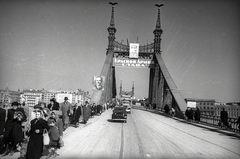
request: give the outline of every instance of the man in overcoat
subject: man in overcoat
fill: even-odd
[[[83,107],[83,122],[86,124],[90,116],[91,110],[89,103],[86,101],[84,106]]]
[[[62,112],[62,118],[64,126],[64,130],[66,130],[68,128],[69,124],[69,118],[71,111],[70,111],[72,106],[71,105],[68,101],[68,97],[65,97],[64,100],[64,102],[60,104],[60,109]]]
[[[194,114],[194,118],[196,122],[200,122],[200,117],[201,113],[198,107],[197,106],[195,113]]]
[[[74,108],[73,108],[72,123],[72,125],[73,123],[75,127],[77,127],[79,123],[79,119],[81,115],[81,105],[80,104],[76,104]]]
[[[228,113],[225,109],[224,107],[220,113],[220,117],[221,121],[223,124],[224,125],[227,127],[229,127],[228,122]]]

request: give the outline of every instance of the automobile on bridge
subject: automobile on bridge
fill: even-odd
[[[113,110],[112,116],[112,120],[123,121],[126,123],[127,121],[127,112],[125,107],[121,106],[116,106]]]

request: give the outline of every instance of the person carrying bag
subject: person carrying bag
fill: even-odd
[[[44,129],[49,130],[48,122],[42,118],[43,112],[40,110],[36,110],[35,112],[36,118],[31,121],[31,128],[29,132],[27,133],[29,137],[29,141],[28,143],[26,155],[25,159],[39,159],[42,155],[44,144],[44,138],[43,140]]]

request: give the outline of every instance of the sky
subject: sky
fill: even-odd
[[[108,28],[110,23],[111,7],[106,0],[1,0],[0,4],[0,89],[6,89],[7,87],[11,90],[26,89],[46,89],[50,90],[59,89],[68,90],[81,89],[92,93],[92,77],[100,74],[104,63],[108,41]],[[132,43],[138,41],[140,45],[152,43],[154,38],[153,32],[155,28],[157,19],[157,8],[154,4],[165,4],[161,9],[161,26],[163,31],[161,44],[162,56],[170,74],[184,98],[213,99],[219,102],[240,101],[240,65],[239,61],[240,57],[240,0],[234,0],[130,0],[114,0],[119,3],[115,6],[115,14],[116,40],[125,44],[127,40]],[[136,98],[148,97],[149,75],[149,68],[138,69],[128,68],[116,68],[117,91],[122,80],[123,90],[130,90],[134,81]]]

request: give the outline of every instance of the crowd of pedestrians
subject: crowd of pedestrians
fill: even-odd
[[[185,112],[185,117],[187,121],[188,122],[192,122],[194,121],[198,123],[200,122],[201,114],[200,108],[196,107],[196,109],[195,109],[188,107],[187,108]],[[231,129],[232,127],[232,125],[230,124],[234,124],[229,122],[228,112],[224,109],[226,108],[222,108],[222,110],[220,112],[220,118],[218,122],[218,126],[225,129]],[[240,132],[240,115],[236,121],[236,124],[238,124],[238,128]]]
[[[58,103],[54,98],[50,100],[50,104],[46,105],[45,103],[41,102],[32,108],[27,107],[24,103],[13,102],[10,109],[5,109],[0,106],[0,152],[1,156],[12,156],[18,149],[20,153],[19,159],[32,159],[49,158],[58,156],[57,150],[63,146],[64,146],[64,131],[70,127],[68,126],[79,127],[80,123],[86,124],[90,118],[96,115],[100,115],[110,106],[107,103],[103,105],[99,103],[95,104],[96,103],[90,104],[87,100],[84,104],[80,104],[80,101],[73,105],[68,101],[68,97],[65,97],[63,103]],[[50,139],[48,143],[44,143],[44,134],[47,133],[49,138]]]

